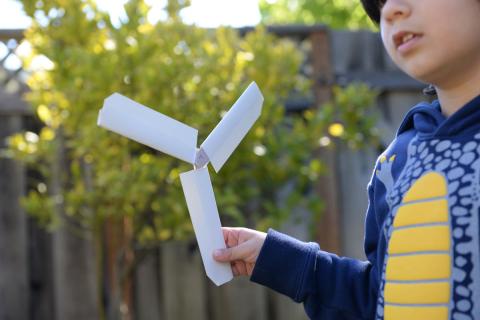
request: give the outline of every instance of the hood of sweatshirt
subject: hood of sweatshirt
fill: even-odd
[[[416,131],[420,139],[428,139],[457,136],[465,134],[470,134],[476,131],[480,131],[480,96],[477,96],[449,117],[445,117],[442,113],[440,104],[437,99],[431,103],[423,102],[417,105],[407,113],[398,131],[397,135],[412,129]]]

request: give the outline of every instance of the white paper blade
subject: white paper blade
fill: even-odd
[[[178,121],[140,104],[128,98],[117,93],[115,93],[105,99],[103,107],[99,113],[97,124],[102,127],[160,151],[190,163],[194,164],[196,150],[198,131]]]
[[[214,260],[212,256],[214,250],[219,249],[226,248],[216,203],[210,178],[207,168],[202,168],[180,174],[181,182],[185,196],[189,212],[196,236],[204,266],[208,277],[218,286],[219,286],[233,279],[231,267],[229,263],[220,263]]]
[[[253,125],[260,115],[264,99],[256,83],[252,82],[210,134],[203,143],[200,148],[206,153],[216,172],[218,172]]]

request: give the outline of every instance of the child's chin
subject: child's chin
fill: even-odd
[[[426,83],[433,83],[436,76],[434,75],[438,74],[438,70],[436,73],[434,68],[429,68],[424,64],[418,64],[410,63],[400,69],[404,70],[403,71],[411,77],[421,82]]]

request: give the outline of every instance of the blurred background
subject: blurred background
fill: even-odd
[[[376,27],[367,20],[358,0],[171,0],[165,1],[23,0],[0,0],[0,320],[15,319],[41,320],[128,319],[307,319],[300,304],[240,277],[218,288],[205,275],[179,180],[179,173],[192,169],[185,163],[97,127],[96,116],[106,97],[115,91],[199,129],[200,144],[251,81],[256,81],[266,98],[261,116],[220,173],[211,177],[223,226],[241,226],[265,230],[275,228],[303,240],[319,242],[324,250],[363,259],[363,223],[367,202],[366,187],[378,155],[389,145],[405,112],[415,103],[426,98],[421,93],[423,86],[398,70],[384,52]]]

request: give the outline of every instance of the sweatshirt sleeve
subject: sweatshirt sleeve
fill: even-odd
[[[364,261],[339,256],[321,250],[318,244],[300,241],[271,229],[268,234],[260,253],[251,277],[251,281],[264,285],[280,293],[287,295],[295,301],[304,303],[306,312],[311,319],[334,320],[373,319],[375,314],[379,282],[376,264],[377,246],[379,234],[374,211],[373,200],[373,187],[369,183],[369,205],[367,213],[365,247],[368,260]]]

